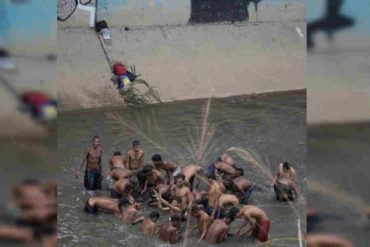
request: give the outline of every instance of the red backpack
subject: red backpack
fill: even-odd
[[[113,67],[114,73],[118,76],[122,76],[126,75],[126,70],[125,66],[121,63],[116,63]]]

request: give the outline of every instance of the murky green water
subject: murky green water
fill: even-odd
[[[102,111],[78,113],[61,114],[58,119],[58,151],[59,171],[58,180],[59,184],[58,221],[58,242],[60,246],[168,246],[156,238],[145,238],[139,231],[139,226],[126,226],[116,217],[110,214],[100,213],[96,218],[83,212],[84,203],[88,197],[83,187],[83,179],[78,180],[74,179],[74,173],[81,160],[82,154],[95,134],[100,136],[103,150],[103,172],[107,175],[109,158],[115,150],[127,153],[133,139],[139,139],[146,154],[145,160],[149,162],[153,153],[160,152],[165,159],[177,161],[184,158],[189,163],[194,161],[194,154],[196,147],[192,146],[192,140],[197,143],[196,138],[201,120],[203,102],[151,106],[141,109],[127,109],[120,111],[114,111],[149,137],[164,150],[118,123],[113,123]],[[215,131],[205,159],[201,165],[205,168],[221,153],[232,146],[250,149],[259,154],[269,170],[274,173],[279,162],[287,160],[293,163],[296,170],[299,189],[304,193],[303,182],[305,176],[306,136],[306,95],[302,93],[287,95],[232,99],[225,101],[212,101],[209,122],[213,124]],[[287,204],[277,202],[270,188],[271,183],[259,169],[233,155],[237,165],[244,168],[245,176],[261,186],[265,192],[252,194],[249,202],[264,209],[271,219],[270,239],[281,238],[297,238],[297,218]],[[241,238],[235,237],[218,246],[252,246],[256,244],[249,237]],[[206,247],[205,243],[197,244],[196,240],[200,237],[196,231],[189,235],[189,244]],[[270,246],[298,246],[298,241],[276,241]],[[110,196],[104,183],[104,189],[95,193],[96,195]],[[145,207],[138,215],[147,215],[153,209]],[[240,225],[241,219],[232,224],[232,233]],[[162,215],[160,223],[164,222],[169,217]],[[191,225],[196,224],[192,218]],[[305,210],[300,208],[301,214]]]
[[[354,125],[332,126],[312,128],[308,128],[308,143],[307,147],[308,155],[308,167],[307,172],[309,181],[314,180],[322,183],[340,192],[362,201],[365,205],[370,205],[370,195],[369,191],[370,177],[370,157],[369,153],[370,147],[370,124],[366,125]],[[343,219],[338,221],[334,220],[328,220],[317,226],[317,231],[332,233],[346,238],[352,241],[355,246],[369,246],[368,242],[370,231],[370,221],[364,217],[363,211],[352,202],[343,201],[336,197],[316,191],[308,191],[307,198],[309,207],[318,209],[327,214],[331,214],[343,217]]]

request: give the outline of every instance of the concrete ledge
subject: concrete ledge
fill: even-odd
[[[185,25],[162,27],[140,28],[126,31],[122,28],[111,28],[112,35],[111,44],[103,46],[111,60],[117,60],[130,65],[134,64],[139,74],[159,92],[163,102],[213,97],[226,97],[244,94],[253,94],[302,89],[306,88],[306,39],[299,36],[296,30],[298,26],[305,36],[305,22],[299,21],[286,22],[246,23],[235,24]],[[58,97],[60,104],[59,111],[65,111],[99,107],[122,107],[124,103],[117,90],[110,80],[111,72],[95,32],[87,28],[67,28],[59,30],[58,42],[59,52]]]

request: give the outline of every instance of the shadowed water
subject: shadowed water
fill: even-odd
[[[369,153],[370,141],[370,131],[369,124],[364,125],[327,126],[308,129],[308,143],[307,147],[309,168],[307,172],[310,181],[317,181],[338,191],[361,201],[366,205],[370,205],[370,194],[368,190],[370,182],[370,157]],[[318,209],[324,213],[339,216],[343,220],[327,220],[318,225],[316,231],[335,234],[346,238],[354,243],[354,246],[368,246],[368,237],[370,233],[370,221],[364,217],[362,208],[357,207],[351,200],[347,201],[341,201],[335,194],[334,196],[314,191],[309,190],[307,194],[309,207]]]
[[[192,139],[197,144],[201,124],[203,101],[201,102],[159,105],[138,109],[125,109],[118,112],[128,123],[135,126],[167,150],[162,150],[134,133],[127,133],[124,127],[112,122],[102,111],[88,112],[77,112],[58,115],[58,158],[59,162],[58,189],[58,246],[168,246],[156,238],[144,237],[139,230],[140,224],[133,226],[125,226],[118,217],[102,212],[96,217],[83,213],[83,207],[88,196],[83,187],[83,175],[77,181],[73,175],[81,160],[82,154],[88,146],[93,136],[97,135],[101,137],[101,145],[103,149],[103,172],[106,177],[108,170],[108,160],[114,151],[128,152],[133,139],[139,139],[145,152],[145,161],[150,162],[153,154],[159,152],[167,160],[179,161],[183,159],[190,163],[195,161],[194,151],[197,149],[191,146]],[[298,187],[304,196],[306,141],[306,93],[297,93],[284,95],[232,99],[212,102],[209,118],[209,122],[215,125],[215,132],[205,158],[201,165],[205,169],[220,154],[231,146],[245,148],[258,154],[269,171],[274,174],[279,163],[288,160],[293,164],[297,172]],[[250,204],[258,206],[265,210],[271,221],[269,239],[284,238],[293,238],[293,240],[282,240],[272,242],[271,246],[298,246],[297,237],[297,218],[292,209],[285,203],[277,202],[270,187],[271,183],[259,169],[232,154],[236,164],[244,169],[246,177],[262,187],[263,192],[251,194]],[[234,237],[218,246],[251,246],[259,244],[248,236],[243,238]],[[196,243],[200,236],[198,232],[189,233],[188,245],[206,246],[206,242]],[[102,191],[95,192],[94,195],[110,196],[105,182]],[[242,222],[239,218],[231,226],[231,232],[235,234],[235,230]],[[138,214],[146,216],[154,209],[145,207]],[[158,224],[168,220],[168,215],[162,214]],[[299,210],[303,216],[304,209],[299,205]],[[195,220],[191,219],[191,226],[195,225]]]

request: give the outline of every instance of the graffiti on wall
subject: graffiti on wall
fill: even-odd
[[[250,4],[253,4],[257,13],[258,11],[258,4],[263,0],[191,0],[191,16],[188,23],[203,23],[226,22],[233,22],[248,21],[249,17],[248,8]]]

